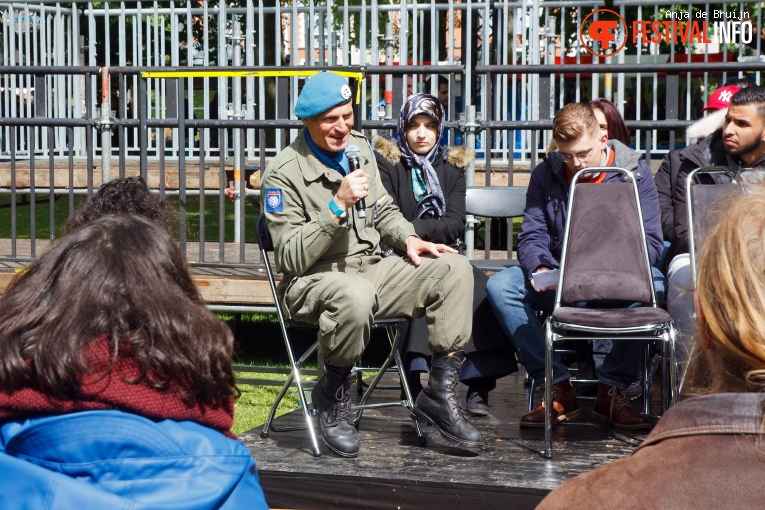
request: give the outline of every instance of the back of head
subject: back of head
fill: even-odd
[[[115,179],[101,186],[95,195],[80,207],[70,219],[66,225],[65,232],[70,232],[88,222],[105,215],[130,213],[144,216],[170,233],[172,225],[173,211],[171,207],[162,197],[152,194],[144,180],[140,176]]]
[[[740,90],[733,95],[730,102],[731,106],[756,105],[757,109],[758,115],[765,118],[765,87],[759,86],[753,86],[755,87],[750,87]]]
[[[73,399],[77,397],[79,378],[89,369],[83,353],[87,345],[98,338],[106,338],[113,356],[125,351],[130,352],[141,374],[138,381],[164,389],[174,382],[189,391],[183,397],[211,403],[230,397],[235,390],[230,366],[233,340],[229,328],[206,310],[189,274],[184,256],[170,235],[150,221],[137,215],[107,215],[86,224],[61,239],[29,266],[28,270],[15,279],[0,301],[0,386],[9,391],[31,387],[58,398]]]
[[[579,140],[588,135],[596,136],[600,133],[598,121],[589,105],[578,103],[569,103],[559,110],[553,119],[552,138],[559,143],[570,143]]]
[[[739,78],[728,83],[725,85],[733,86],[739,89],[743,89],[751,87],[757,86],[756,82],[750,79],[746,78]]]
[[[700,324],[699,339],[701,343],[695,351],[706,354],[695,359],[694,383],[712,392],[763,391],[765,380],[765,263],[765,189],[761,188],[756,192],[741,196],[727,204],[717,224],[706,241],[700,259],[696,295]]]

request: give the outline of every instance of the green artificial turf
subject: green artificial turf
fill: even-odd
[[[176,226],[174,234],[177,239],[180,222],[184,218],[187,241],[198,241],[201,221],[200,200],[198,196],[186,197],[185,218],[181,213],[179,196],[168,196],[167,200],[176,212]],[[15,201],[16,239],[31,239],[33,225],[32,218],[33,204],[30,196],[18,194]],[[34,238],[39,239],[51,239],[49,194],[35,194],[34,199]],[[86,195],[74,195],[71,206],[68,195],[57,195],[54,202],[54,229],[55,237],[60,237],[71,213],[75,211],[86,199]],[[216,241],[220,239],[220,202],[218,197],[206,196],[204,206],[205,240]],[[0,199],[0,238],[12,238],[12,198],[10,194],[1,194]],[[223,204],[224,210],[224,240],[231,243],[234,239],[234,227],[235,213],[233,200],[226,198]],[[248,222],[256,221],[258,212],[252,204],[245,202],[245,212]]]

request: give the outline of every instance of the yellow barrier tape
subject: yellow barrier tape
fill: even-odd
[[[312,76],[322,71],[320,70],[302,70],[298,71],[292,70],[242,71],[230,70],[232,71],[201,71],[179,70],[177,71],[146,71],[141,74],[142,78],[157,78],[161,79],[178,78],[205,78],[240,77],[244,78],[249,77],[281,77],[304,76]],[[360,72],[344,71],[338,71],[332,70],[331,72],[347,78],[354,78],[359,82],[364,79],[364,73]],[[356,104],[360,104],[361,87],[358,86],[356,92]]]

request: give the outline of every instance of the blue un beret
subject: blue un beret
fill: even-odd
[[[349,102],[352,94],[345,78],[333,72],[322,71],[307,80],[297,100],[295,107],[295,113],[298,118],[303,119],[311,118],[324,112],[336,106]]]

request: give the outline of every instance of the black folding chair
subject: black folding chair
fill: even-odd
[[[261,438],[267,438],[271,430],[276,432],[307,429],[310,437],[312,454],[317,457],[321,455],[312,419],[313,413],[305,395],[301,374],[301,369],[317,350],[319,345],[318,339],[296,360],[289,330],[293,328],[318,331],[318,326],[291,320],[285,317],[277,292],[274,274],[269,259],[269,252],[273,252],[273,244],[267,228],[265,213],[260,215],[256,226],[261,258],[267,275],[274,300],[283,338],[290,362],[291,372],[274,401],[267,420],[261,433]],[[410,320],[406,317],[375,319],[372,328],[385,328],[391,348],[389,355],[378,370],[376,375],[365,391],[358,405],[352,407],[356,411],[355,426],[359,427],[361,417],[365,409],[398,406],[406,407],[410,413],[413,407],[413,401],[399,353],[400,334],[401,324]],[[277,427],[273,425],[277,407],[293,383],[296,387],[306,425],[298,427]],[[400,382],[405,398],[401,400],[369,404],[368,400],[383,376],[388,370],[397,370]],[[420,446],[426,445],[426,438],[418,422],[413,420]],[[373,370],[357,368],[353,370]]]
[[[552,458],[553,407],[552,380],[552,361],[554,344],[559,341],[605,339],[616,341],[633,340],[662,341],[663,381],[662,407],[668,407],[666,376],[668,370],[672,402],[677,401],[676,368],[674,361],[675,331],[669,313],[657,306],[638,187],[632,172],[621,168],[597,167],[579,171],[572,180],[560,268],[560,272],[554,309],[546,321],[545,426],[545,458]],[[623,181],[594,184],[579,182],[586,173],[597,172],[620,172],[625,177]],[[625,303],[624,307],[596,307],[598,302]],[[644,306],[634,306],[637,302]]]
[[[508,222],[508,253],[512,253],[512,218],[523,216],[526,202],[526,187],[516,186],[495,187],[491,186],[478,186],[466,188],[466,214],[476,217],[489,219],[489,226],[492,219],[506,218]],[[518,261],[510,256],[506,259],[492,259],[488,258],[470,260],[474,267],[487,272],[497,272],[514,265],[518,265]],[[470,224],[475,225],[481,222],[476,219],[469,219]],[[491,250],[486,249],[487,258]],[[487,235],[486,244],[489,240]]]
[[[742,184],[735,174],[728,167],[720,166],[698,167],[688,174],[686,181],[686,198],[688,222],[688,233],[690,264],[693,287],[696,288],[697,260],[704,242],[717,221],[719,208],[732,198],[745,192]],[[711,177],[710,179],[699,179],[705,175]]]
[[[727,167],[721,166],[709,166],[696,168],[688,174],[686,181],[686,197],[691,283],[694,290],[697,284],[697,261],[704,243],[716,223],[721,208],[736,196],[745,193],[742,183],[735,173]],[[682,391],[688,365],[687,360],[690,360],[694,352],[694,345],[692,342],[679,378],[679,390]]]

